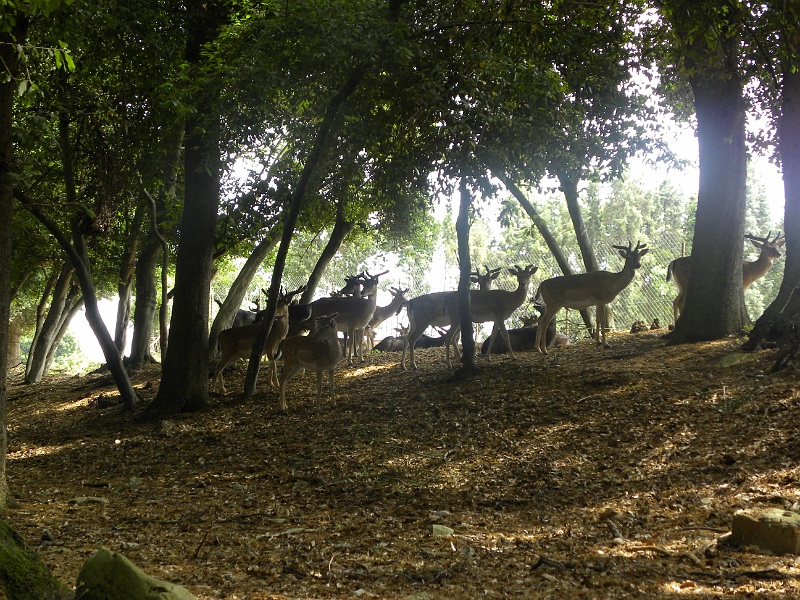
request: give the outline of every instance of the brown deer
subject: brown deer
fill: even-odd
[[[329,381],[329,392],[332,402],[335,402],[334,371],[342,357],[342,352],[337,330],[336,313],[315,317],[315,324],[310,334],[306,336],[299,335],[286,338],[283,344],[282,351],[284,364],[280,379],[280,390],[281,410],[286,411],[287,407],[285,392],[286,384],[291,377],[302,369],[308,369],[317,373],[317,393],[316,406],[319,410],[322,394],[322,382],[323,372],[327,372]]]
[[[743,278],[743,290],[746,291],[752,283],[765,275],[771,268],[775,259],[782,257],[779,248],[785,244],[785,238],[779,231],[774,238],[770,240],[771,230],[766,237],[756,237],[749,233],[744,236],[760,251],[758,258],[754,261],[744,261],[742,270]],[[688,281],[692,271],[692,260],[690,255],[674,259],[668,266],[666,280],[673,279],[678,290],[678,296],[673,300],[674,321],[676,322],[685,306]]]
[[[231,328],[221,331],[218,340],[221,355],[215,371],[212,389],[216,390],[218,382],[222,393],[227,394],[224,383],[223,369],[239,358],[249,359],[252,353],[253,345],[262,326],[262,322],[249,325]],[[289,324],[289,306],[293,296],[304,291],[307,286],[302,286],[296,290],[279,296],[275,312],[275,317],[263,353],[269,359],[269,386],[278,384],[276,358],[278,348],[288,332]]]
[[[625,262],[623,269],[619,272],[599,271],[554,277],[543,281],[537,293],[546,306],[546,312],[539,321],[536,347],[539,352],[548,354],[545,338],[545,333],[550,322],[562,308],[581,309],[596,306],[596,320],[595,337],[598,342],[602,341],[603,347],[608,347],[606,340],[606,305],[613,301],[619,293],[629,285],[641,264],[640,259],[650,250],[639,242],[634,249],[629,240],[628,247],[613,245]]]

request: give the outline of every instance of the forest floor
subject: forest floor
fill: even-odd
[[[295,377],[288,387],[289,412],[280,412],[277,392],[263,384],[253,401],[241,401],[244,362],[226,376],[229,396],[213,395],[207,410],[154,423],[101,402],[117,396],[106,373],[81,377],[51,376],[35,387],[21,385],[20,373],[13,372],[9,388],[9,486],[17,505],[7,518],[63,582],[73,587],[82,563],[101,546],[124,554],[148,574],[184,586],[201,599],[298,599],[349,598],[414,599],[535,598],[800,598],[800,557],[767,555],[752,548],[734,549],[717,544],[737,509],[751,507],[800,508],[800,374],[796,365],[771,374],[775,351],[740,354],[741,339],[668,347],[660,332],[613,335],[609,351],[588,341],[553,351],[548,357],[521,352],[518,359],[477,357],[481,376],[459,382],[445,365],[443,348],[419,351],[419,371],[401,372],[397,353],[367,355],[365,365],[336,371],[337,400],[314,410],[315,376]],[[155,366],[132,375],[144,405],[155,396],[159,373]]]

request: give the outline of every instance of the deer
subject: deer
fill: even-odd
[[[282,351],[284,363],[280,379],[280,394],[281,410],[286,412],[287,406],[285,392],[286,384],[290,378],[303,369],[308,369],[316,372],[317,378],[317,388],[316,409],[320,408],[322,393],[322,384],[323,372],[328,371],[329,391],[332,403],[335,403],[334,371],[342,357],[342,352],[338,337],[337,313],[315,317],[313,329],[308,336],[299,335],[288,337],[284,340]]]
[[[221,331],[218,340],[221,355],[215,371],[212,389],[216,391],[219,382],[222,394],[226,394],[223,373],[224,368],[234,361],[240,358],[249,359],[252,353],[253,345],[262,326],[261,322],[249,325],[231,328]],[[269,386],[276,385],[278,381],[276,358],[279,346],[286,336],[289,328],[289,306],[293,297],[307,289],[305,285],[287,294],[280,294],[276,307],[274,320],[262,355],[267,357],[269,362]]]
[[[758,258],[754,261],[743,261],[743,291],[747,290],[754,282],[765,275],[771,268],[774,260],[781,257],[780,249],[785,243],[785,237],[779,231],[774,238],[770,241],[771,229],[766,237],[758,237],[748,233],[744,237],[752,243],[760,252]],[[674,323],[677,321],[685,306],[688,281],[692,271],[692,261],[691,256],[678,257],[670,263],[667,270],[666,281],[673,279],[678,290],[678,295],[673,301]]]
[[[402,370],[406,370],[406,356],[407,350],[409,355],[409,368],[413,370],[417,369],[414,352],[415,347],[423,347],[416,342],[429,327],[439,328],[447,326],[451,323],[444,304],[444,299],[450,294],[458,294],[454,291],[446,291],[444,292],[435,292],[418,296],[409,300],[405,304],[409,320],[408,330],[404,335],[401,363]],[[483,274],[476,270],[470,274],[470,282],[478,284],[480,290],[490,290],[493,281],[499,276],[501,269],[490,270],[485,266],[487,272]],[[446,339],[446,334],[441,337]]]
[[[539,322],[537,333],[536,348],[539,353],[548,354],[545,333],[551,321],[562,308],[567,308],[581,310],[595,305],[597,325],[594,336],[597,342],[602,344],[602,348],[609,348],[606,339],[607,322],[606,305],[612,302],[620,292],[630,284],[637,269],[641,267],[641,258],[649,252],[645,244],[637,243],[635,249],[629,240],[628,246],[611,245],[625,261],[622,271],[617,272],[601,271],[553,277],[542,282],[535,297],[541,298],[546,307],[546,311]]]
[[[514,348],[518,351],[531,351],[536,349],[535,343],[536,339],[539,316],[532,314],[519,317],[522,322],[522,327],[508,330],[508,334]],[[552,348],[556,343],[557,337],[555,321],[551,321],[546,332],[546,338],[547,346]],[[502,337],[497,337],[492,346],[492,353],[505,353],[509,351]],[[531,302],[539,313],[543,315],[547,308],[541,303],[531,298]],[[489,347],[489,337],[483,343],[481,349],[481,354],[487,354]]]
[[[348,341],[347,346],[347,365],[352,367],[352,356],[355,351],[360,361],[364,361],[362,348],[363,344],[363,334],[356,335],[356,330],[362,330],[369,322],[376,308],[377,290],[380,276],[389,272],[385,271],[376,275],[371,275],[366,271],[362,283],[361,296],[341,297],[326,297],[318,299],[311,303],[313,317],[337,313],[337,326],[339,331],[346,332]]]
[[[505,341],[512,358],[517,359],[511,344],[505,322],[525,301],[531,277],[539,268],[530,264],[523,268],[516,265],[508,269],[510,273],[517,278],[517,288],[511,291],[505,290],[470,290],[470,310],[472,322],[476,323],[493,322],[493,328],[488,347],[487,358],[491,363],[491,350],[495,339],[499,333]],[[450,326],[445,343],[448,368],[452,366],[450,356],[450,346],[453,345],[456,361],[460,358],[455,340],[461,328],[458,292],[451,292],[444,300],[445,307],[450,319]]]
[[[392,300],[388,305],[381,307],[376,307],[374,311],[373,315],[368,324],[374,331],[376,328],[394,314],[398,314],[408,300],[405,296],[409,289],[402,290],[396,287],[390,287],[389,290],[392,296]]]

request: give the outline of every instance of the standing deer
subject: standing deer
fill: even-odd
[[[329,382],[329,391],[332,402],[335,402],[334,371],[342,356],[341,346],[338,339],[336,312],[332,314],[316,317],[313,331],[307,336],[300,335],[289,337],[284,340],[282,351],[284,362],[280,380],[280,390],[281,410],[286,411],[287,407],[285,392],[286,384],[291,377],[303,368],[317,372],[317,393],[316,406],[319,410],[322,394],[322,382],[323,372],[327,370]]]
[[[409,320],[408,331],[403,340],[403,353],[401,359],[401,368],[406,371],[406,351],[409,355],[409,368],[413,370],[417,369],[414,350],[416,347],[423,348],[417,341],[429,327],[439,328],[450,325],[450,318],[444,303],[445,298],[451,294],[458,294],[454,291],[448,291],[425,294],[411,299],[405,303]],[[470,282],[478,284],[480,290],[489,290],[493,282],[499,274],[501,269],[490,270],[485,266],[487,272],[483,274],[476,270],[470,274]],[[447,336],[443,334],[442,338],[446,340]]]
[[[255,340],[262,326],[261,322],[249,325],[231,328],[221,331],[218,340],[221,355],[215,371],[212,389],[216,390],[219,382],[223,394],[227,394],[224,383],[223,369],[236,359],[243,358],[250,359]],[[278,348],[280,344],[286,336],[289,328],[289,306],[293,296],[304,291],[307,286],[302,286],[296,290],[279,296],[271,329],[265,345],[263,355],[269,359],[269,386],[276,385],[278,381],[276,359]]]
[[[508,271],[517,278],[518,286],[514,291],[502,290],[470,290],[470,310],[472,323],[494,322],[486,358],[491,362],[491,350],[495,339],[498,333],[502,336],[513,358],[517,359],[510,341],[505,322],[525,300],[531,277],[539,268],[530,264],[525,269],[516,265]],[[458,292],[452,292],[444,300],[446,309],[450,319],[450,328],[447,335],[445,346],[448,366],[452,366],[450,358],[450,346],[453,345],[455,358],[459,359],[458,345],[454,341],[461,329]]]
[[[634,249],[629,240],[628,247],[613,245],[625,262],[623,269],[619,272],[599,271],[554,277],[546,280],[540,285],[536,297],[541,297],[547,309],[538,324],[536,347],[539,352],[548,354],[545,339],[545,333],[551,321],[562,307],[581,310],[596,305],[596,322],[595,339],[607,348],[606,337],[607,322],[606,305],[613,301],[619,293],[629,285],[641,264],[640,259],[650,250],[639,242]]]
[[[785,244],[785,237],[778,232],[774,239],[770,240],[771,230],[766,237],[757,237],[748,233],[744,236],[761,252],[755,261],[744,261],[742,270],[743,276],[743,291],[747,290],[751,284],[766,274],[772,266],[775,259],[782,257],[779,248]],[[692,271],[692,263],[691,256],[678,257],[670,263],[667,270],[666,281],[673,279],[678,290],[678,294],[673,303],[674,321],[677,322],[678,318],[684,309],[688,287],[688,280]]]
[[[338,330],[347,333],[347,365],[352,366],[352,356],[355,351],[360,361],[364,361],[362,349],[363,341],[363,334],[356,335],[356,330],[362,330],[369,322],[376,308],[377,290],[380,276],[389,272],[385,271],[374,276],[366,272],[362,283],[361,296],[343,297],[327,297],[318,299],[311,303],[313,317],[331,314],[335,312],[338,314],[337,323]]]

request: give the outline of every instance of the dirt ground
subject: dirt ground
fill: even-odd
[[[8,519],[64,583],[73,586],[83,561],[101,546],[121,552],[149,574],[184,586],[201,599],[399,598],[464,600],[478,598],[800,598],[800,558],[718,546],[717,539],[730,529],[733,512],[744,507],[800,508],[800,392],[796,366],[770,374],[774,351],[745,355],[738,351],[742,338],[687,346],[666,346],[661,332],[615,335],[604,352],[588,341],[541,356],[522,352],[517,360],[479,357],[480,377],[458,382],[445,364],[443,348],[419,351],[420,370],[403,373],[396,353],[368,355],[363,366],[338,369],[336,405],[327,400],[316,411],[314,375],[296,378],[289,386],[289,412],[280,413],[277,392],[263,384],[253,402],[240,399],[246,365],[240,363],[226,378],[229,396],[213,396],[207,410],[153,423],[104,403],[116,394],[106,375],[52,376],[36,387],[21,385],[20,373],[13,373],[9,393],[9,486],[18,505]],[[153,398],[158,385],[157,367],[133,375],[144,405]]]

